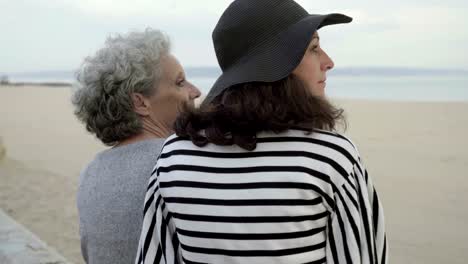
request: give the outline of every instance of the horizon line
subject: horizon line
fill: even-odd
[[[343,67],[334,68],[331,73],[338,71],[340,72],[344,71],[355,70],[363,70],[370,71],[374,70],[385,71],[417,71],[421,73],[427,72],[434,73],[438,72],[449,73],[468,73],[468,69],[462,68],[432,68],[426,67],[386,66],[341,66]],[[4,76],[13,75],[37,74],[50,73],[73,73],[78,70],[68,69],[70,70],[44,70],[22,71],[14,71],[12,72],[0,71],[0,75]],[[192,65],[183,67],[187,70],[202,69],[216,70],[221,73],[219,66],[213,65],[205,65],[197,66]]]

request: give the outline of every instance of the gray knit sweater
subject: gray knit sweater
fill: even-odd
[[[106,150],[98,154],[95,158],[82,172],[80,178],[80,183],[77,195],[77,203],[79,214],[81,245],[82,253],[86,262],[104,264],[133,263],[136,255],[141,228],[143,213],[144,198],[148,180],[164,141],[163,139],[153,139]]]

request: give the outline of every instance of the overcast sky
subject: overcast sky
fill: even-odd
[[[92,54],[103,45],[105,38],[112,33],[124,33],[130,30],[143,30],[147,27],[161,29],[170,35],[173,43],[174,52],[184,66],[216,66],[217,64],[211,41],[211,32],[223,11],[231,1],[225,0],[49,0],[0,0],[0,72],[48,71],[53,70],[72,70],[78,67],[85,56]],[[443,1],[427,0],[355,0],[351,1],[335,0],[298,0],[311,13],[323,13],[340,12],[354,17],[352,24],[326,27],[319,31],[322,45],[335,61],[336,67],[369,66],[383,66],[468,69],[468,0],[447,0]]]

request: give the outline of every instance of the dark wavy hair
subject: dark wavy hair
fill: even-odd
[[[318,129],[330,131],[336,130],[337,124],[342,123],[346,129],[346,123],[342,109],[334,107],[327,99],[312,95],[308,88],[296,77],[291,75],[278,81],[269,83],[261,82],[245,83],[233,86],[227,89],[209,103],[202,103],[198,109],[187,107],[181,112],[174,125],[174,130],[178,136],[188,138],[196,145],[202,147],[209,143],[220,145],[236,145],[247,150],[255,150],[257,142],[256,136],[259,131],[271,131],[278,133],[291,129],[300,129],[312,133],[314,129]]]

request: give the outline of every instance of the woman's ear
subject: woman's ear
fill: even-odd
[[[133,106],[134,111],[141,116],[148,116],[150,112],[150,105],[148,99],[143,96],[142,94],[138,93],[132,93],[131,98],[132,98]]]

